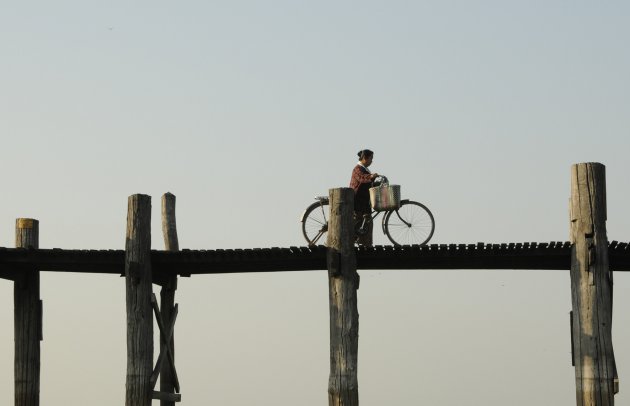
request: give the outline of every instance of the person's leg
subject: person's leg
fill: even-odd
[[[365,243],[364,245],[372,247],[373,243],[373,222],[371,218],[371,214],[366,214],[369,218],[369,222],[367,224],[367,231],[365,235]]]

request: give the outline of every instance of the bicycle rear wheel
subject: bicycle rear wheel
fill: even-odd
[[[328,226],[328,201],[321,201],[312,204],[307,208],[302,217],[302,230],[304,237],[309,245],[318,245],[316,244],[326,245]]]
[[[425,245],[431,238],[434,232],[435,226],[434,217],[427,207],[418,202],[412,201],[402,201],[400,209],[388,212],[383,219],[383,229],[389,240],[395,245]]]

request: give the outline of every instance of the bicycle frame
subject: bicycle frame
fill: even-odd
[[[382,213],[384,213],[395,212],[397,216],[405,225],[410,226],[412,226],[406,220],[401,217],[397,209],[393,210],[381,211],[375,211],[373,210],[370,216],[371,217],[370,221],[372,222]],[[365,225],[366,227],[366,222],[367,216],[364,216],[363,222],[362,222],[360,227],[358,227],[358,230],[364,230]],[[401,200],[401,204],[410,201],[407,199]],[[382,224],[383,231],[385,234],[385,224]]]
[[[365,226],[370,223],[373,223],[374,219],[382,212],[372,211],[373,212],[369,215],[371,216],[365,215],[363,217],[363,221],[362,221],[360,226],[356,228],[356,232],[360,234],[364,232],[365,232]],[[368,222],[368,218],[369,216],[370,220]]]

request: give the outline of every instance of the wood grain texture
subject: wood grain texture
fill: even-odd
[[[165,251],[179,251],[179,247],[176,224],[176,196],[170,193],[167,193],[162,196],[161,204],[162,212],[162,228],[165,247]]]
[[[150,257],[151,239],[150,223],[151,219],[151,196],[137,194],[129,197],[128,202],[127,228],[125,256],[126,302],[127,326],[127,364],[126,387],[126,406],[151,406],[152,391],[150,379],[152,373],[153,353],[153,319],[151,302],[152,288],[152,277]]]
[[[176,224],[176,198],[172,193],[167,193],[162,196],[162,227],[165,249],[172,252],[179,251],[179,247]],[[168,362],[164,362],[161,367],[160,374],[160,392],[172,394],[175,390],[179,391],[179,386],[174,367],[175,350],[174,343],[174,332],[170,332],[172,334],[167,344],[161,334],[160,336],[161,353],[167,351],[172,357],[168,359],[174,363],[171,366]],[[163,285],[160,293],[161,299],[160,305],[162,318],[165,325],[174,327],[175,314],[175,294],[177,287],[177,274],[168,275],[166,281]],[[166,397],[160,399],[160,406],[174,406],[176,397]],[[168,344],[168,350],[165,349]]]
[[[329,406],[358,406],[359,402],[357,373],[358,363],[358,345],[359,317],[357,305],[357,291],[359,287],[359,276],[357,272],[356,252],[354,246],[354,234],[353,213],[354,191],[348,187],[329,190],[330,205],[329,228],[327,246],[327,264],[329,280],[330,342],[330,371],[328,391]]]
[[[572,166],[571,177],[570,224],[572,246],[571,251],[571,266],[570,270],[573,314],[572,321],[572,330],[576,385],[576,401],[578,406],[613,406],[617,380],[611,333],[612,315],[613,275],[609,268],[608,245],[606,230],[605,166],[598,163],[581,163]]]
[[[14,282],[14,321],[15,347],[14,358],[15,406],[39,406],[40,382],[40,342],[42,335],[42,320],[40,294],[40,276],[37,270],[31,268],[16,274]],[[16,248],[38,249],[39,245],[39,221],[32,219],[20,218],[16,220],[15,239]]]

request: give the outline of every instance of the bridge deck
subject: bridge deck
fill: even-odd
[[[358,269],[530,269],[569,270],[571,247],[570,242],[530,243],[519,243],[489,244],[485,243],[469,244],[436,244],[424,246],[379,246],[356,249]],[[152,250],[151,260],[155,277],[175,274],[186,276],[201,274],[320,270],[326,270],[326,246],[246,249],[186,250],[176,252]],[[37,269],[43,271],[124,274],[124,250],[17,249],[0,247],[0,277],[11,279],[22,269]],[[609,244],[609,260],[611,269],[615,271],[630,271],[630,244],[614,241]]]

